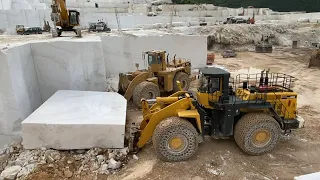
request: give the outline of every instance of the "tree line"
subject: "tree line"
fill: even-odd
[[[173,0],[173,3],[180,4],[198,4],[200,3],[213,4],[217,6],[221,6],[225,7],[236,8],[252,6],[258,8],[269,8],[275,11],[285,12],[294,11],[318,12],[320,12],[320,0]]]

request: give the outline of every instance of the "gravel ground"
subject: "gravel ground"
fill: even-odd
[[[299,93],[298,112],[306,121],[305,128],[294,131],[290,140],[282,142],[279,145],[273,152],[262,156],[250,156],[241,151],[237,146],[232,138],[225,140],[215,140],[208,138],[199,147],[194,157],[185,162],[170,163],[159,161],[156,156],[150,143],[138,153],[139,158],[138,162],[130,160],[128,165],[118,173],[109,177],[108,179],[150,179],[154,180],[167,179],[191,179],[195,180],[208,179],[219,179],[228,180],[232,179],[255,180],[280,180],[293,179],[294,176],[320,171],[320,157],[318,153],[320,149],[319,115],[318,114],[320,102],[318,85],[320,73],[320,69],[308,69],[307,67],[310,50],[299,49],[297,50],[278,50],[271,54],[258,54],[250,52],[239,53],[237,58],[224,59],[218,56],[214,63],[225,67],[234,74],[245,71],[250,71],[270,67],[272,71],[280,72],[293,75],[298,79],[295,83],[294,90]],[[139,111],[133,110],[128,112],[128,115],[132,121],[140,121],[142,116]]]

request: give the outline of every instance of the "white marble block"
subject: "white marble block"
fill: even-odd
[[[37,108],[41,105],[41,98],[36,74],[34,66],[33,57],[32,59],[30,44],[23,44],[25,45],[14,46],[6,50],[0,51],[0,83],[1,81],[0,90],[0,133],[5,134],[19,133],[21,129],[21,122],[28,116]]]
[[[104,62],[102,45],[99,37],[94,37],[90,39],[86,39],[59,41],[51,41],[31,44],[32,51],[42,100],[44,102],[58,90],[75,90],[98,91],[106,91],[106,75]]]
[[[59,90],[26,119],[22,123],[22,135],[24,148],[29,149],[33,149],[43,147],[57,149],[86,149],[95,147],[106,148],[124,148],[124,141],[126,117],[126,108],[127,102],[124,97],[114,92],[73,91],[69,90]]]
[[[169,58],[171,61],[176,53],[176,58],[184,58],[190,60],[193,68],[198,68],[206,66],[207,50],[207,37],[198,35],[193,36],[185,35],[148,35],[141,33],[137,32],[134,36],[101,36],[101,38],[103,49],[106,73],[109,73],[113,75],[130,71],[136,71],[135,63],[139,63],[139,68],[141,69],[146,68],[146,61],[142,57],[142,52],[153,50],[165,50],[169,54]]]

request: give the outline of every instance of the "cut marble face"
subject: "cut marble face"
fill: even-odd
[[[59,90],[26,119],[22,123],[22,130],[23,144],[26,149],[33,149],[43,147],[58,149],[85,149],[94,147],[111,148],[123,148],[124,144],[124,140],[126,117],[126,110],[127,102],[125,98],[119,94],[114,92],[73,91],[69,90]]]

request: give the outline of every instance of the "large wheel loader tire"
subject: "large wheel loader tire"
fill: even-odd
[[[250,113],[245,115],[239,120],[235,126],[234,134],[234,138],[239,147],[245,152],[250,155],[261,155],[269,152],[273,150],[277,145],[280,138],[281,132],[280,127],[277,121],[272,117],[266,114],[262,113]]]
[[[160,92],[159,87],[155,84],[151,82],[144,81],[144,82],[139,83],[135,88],[133,94],[133,101],[136,106],[141,107],[141,100],[142,98],[149,99],[155,99],[155,98],[160,96]]]
[[[180,90],[176,82],[179,81],[180,81],[182,89],[185,91],[187,91],[188,90],[190,86],[190,82],[189,75],[183,72],[179,72],[175,75],[174,79],[173,84],[174,82],[173,87],[173,91],[176,92],[180,91]]]
[[[184,119],[177,117],[169,117],[159,123],[156,128],[153,134],[152,140],[155,151],[159,159],[169,162],[173,162],[184,161],[188,159],[193,156],[197,149],[198,145],[198,134],[196,129],[191,123]]]

